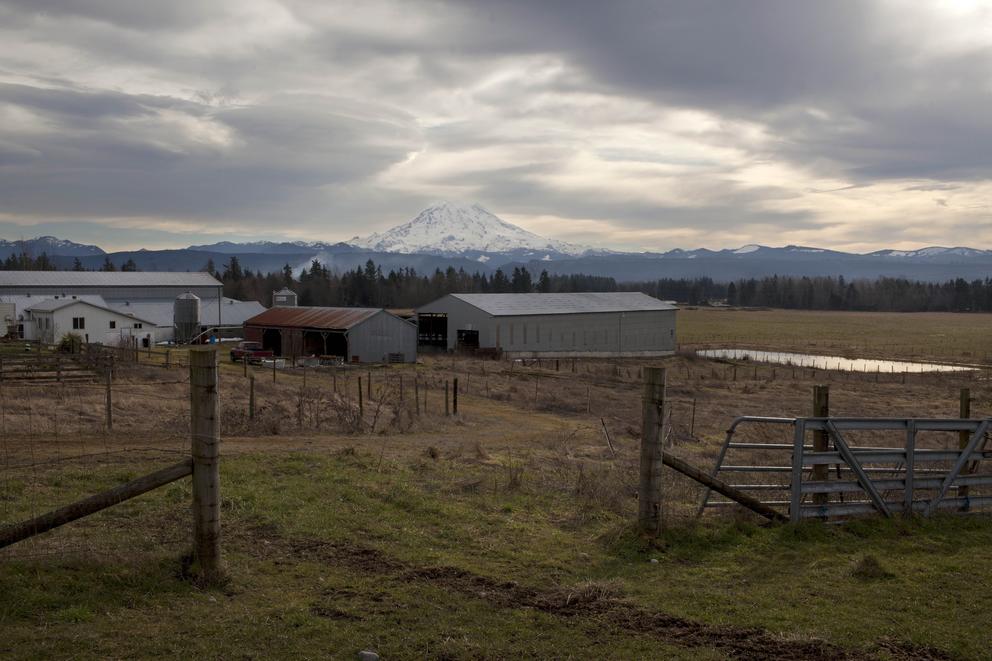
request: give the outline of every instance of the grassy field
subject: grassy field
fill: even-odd
[[[0,656],[7,658],[241,657],[353,659],[359,649],[373,648],[386,659],[552,658],[797,659],[978,659],[987,657],[987,614],[992,606],[992,521],[985,516],[768,527],[745,513],[712,514],[693,523],[697,486],[672,472],[665,473],[666,532],[657,543],[646,543],[633,532],[639,441],[639,363],[596,361],[525,366],[444,358],[371,372],[374,386],[361,430],[354,423],[356,381],[366,370],[303,374],[254,370],[259,411],[255,421],[246,420],[247,382],[240,367],[224,363],[221,382],[223,527],[228,583],[201,587],[185,571],[190,539],[188,479],[0,552]],[[13,522],[169,464],[188,451],[184,371],[141,368],[122,371],[114,385],[114,434],[102,432],[103,386],[5,387],[0,393],[0,523]],[[977,416],[992,412],[990,385],[969,375],[894,377],[747,366],[736,377],[726,364],[680,356],[653,362],[667,368],[672,427],[670,451],[707,469],[733,416],[808,414],[813,383],[829,382],[835,414],[953,416],[960,386],[972,387]],[[459,417],[443,417],[443,384],[459,376]],[[414,377],[420,382],[421,415],[411,415]],[[611,431],[616,457],[603,440],[603,424]]]
[[[694,308],[681,310],[678,315],[678,336],[681,345],[704,344],[718,346],[755,348],[833,355],[992,364],[992,314],[928,313],[888,313],[734,309],[720,308]]]

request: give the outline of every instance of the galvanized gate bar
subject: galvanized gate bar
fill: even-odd
[[[916,424],[914,420],[910,420],[907,425],[906,440],[906,449],[905,466],[906,474],[903,486],[904,491],[903,510],[905,514],[912,514],[913,510],[913,497],[916,484],[914,475],[916,454],[915,444],[916,436]],[[927,480],[920,480],[921,483]]]
[[[855,473],[862,486],[869,495],[876,506],[886,517],[892,517],[891,511],[882,496],[868,477],[864,472],[861,465],[850,449],[843,436],[828,418],[827,423],[827,428],[833,438],[835,447],[838,449],[848,465]]]
[[[842,431],[861,430],[890,430],[894,431],[907,429],[910,420],[914,421],[917,431],[972,431],[976,429],[982,424],[983,420],[975,419],[874,418],[848,418],[833,417],[829,418],[807,418],[807,429],[812,430],[826,430],[828,420],[837,428]]]
[[[756,478],[763,474],[790,472],[789,484],[774,484],[772,479],[756,479],[756,485],[737,478],[732,486],[745,493],[766,494],[765,506],[787,506],[790,520],[795,522],[810,517],[831,517],[879,512],[888,517],[896,511],[930,513],[963,505],[992,507],[992,495],[968,498],[965,491],[952,498],[951,490],[973,485],[992,485],[992,473],[988,469],[982,474],[968,474],[964,468],[972,465],[977,472],[980,461],[992,459],[992,449],[986,449],[984,442],[992,426],[992,419],[834,418],[769,418],[744,416],[735,419],[729,428],[711,475],[726,471],[733,473],[750,473]],[[793,443],[747,441],[734,441],[734,435],[739,425],[748,422],[788,423],[794,426]],[[904,431],[904,447],[851,446],[844,433],[856,430]],[[963,431],[972,435],[962,449],[918,448],[917,443],[920,431],[950,432]],[[806,441],[808,431],[826,431],[834,441],[834,447],[816,452]],[[819,465],[836,465],[836,479],[810,480],[810,468]],[[724,466],[730,450],[770,453]],[[710,501],[711,492],[707,489],[700,502],[698,516],[708,507],[728,507],[734,504],[723,500]],[[807,494],[838,494],[840,502],[809,504]],[[791,465],[772,459],[775,452],[782,452],[791,449]],[[916,499],[921,490],[937,492],[937,497]],[[784,491],[789,491],[788,501],[772,499]],[[954,464],[950,472],[941,466]]]
[[[806,423],[806,419],[796,419],[795,424],[791,485],[790,520],[794,523],[798,523],[801,519],[801,502],[802,496],[800,487],[802,483],[803,461]]]
[[[987,429],[989,425],[989,420],[987,419],[982,421],[972,436],[967,445],[961,452],[960,456],[949,473],[947,475],[937,495],[931,502],[925,513],[928,517],[935,510],[937,506],[946,494],[951,485],[958,477],[963,467],[967,464],[979,441],[983,440]]]
[[[740,424],[749,422],[756,423],[791,424],[794,422],[794,418],[787,418],[760,416],[739,416],[732,421],[726,432],[725,440],[719,452],[713,469],[709,474],[711,478],[715,478],[721,470],[726,470],[729,468],[721,466],[723,461],[729,448],[733,445],[731,441],[737,428]],[[697,510],[696,517],[701,516],[705,509],[710,496],[712,492],[711,488],[707,487],[702,496]]]

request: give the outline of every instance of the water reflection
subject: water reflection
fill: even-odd
[[[972,371],[976,368],[952,365],[898,361],[867,359],[851,359],[842,357],[742,349],[709,349],[696,351],[697,355],[704,357],[754,361],[818,369],[857,372],[907,373],[952,372]]]

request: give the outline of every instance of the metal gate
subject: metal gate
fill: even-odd
[[[733,420],[711,474],[786,514],[793,523],[809,518],[836,519],[868,514],[919,513],[927,516],[939,510],[974,511],[992,508],[992,471],[984,461],[992,458],[988,445],[992,419],[834,418],[779,418],[744,416]],[[792,442],[739,440],[740,431],[758,425],[791,427]],[[737,506],[733,501],[719,498],[707,489],[698,508],[700,514],[707,508]],[[872,442],[898,433],[900,444],[878,445],[855,442],[851,435],[867,432]]]

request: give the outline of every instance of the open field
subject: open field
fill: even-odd
[[[763,309],[693,308],[680,311],[678,318],[678,336],[681,345],[708,345],[726,347],[756,348],[854,357],[992,364],[992,314],[934,313],[891,313],[808,311]]]
[[[992,519],[981,516],[768,527],[746,513],[709,514],[697,525],[692,518],[699,489],[666,468],[666,535],[656,546],[634,535],[640,415],[639,362],[587,361],[533,364],[427,357],[421,365],[314,373],[278,372],[255,369],[256,419],[247,419],[248,383],[241,366],[222,365],[224,547],[231,580],[224,587],[203,588],[183,576],[190,535],[188,479],[0,552],[0,655],[11,658],[140,656],[351,659],[359,649],[374,648],[385,658],[868,658],[891,659],[982,658],[987,654],[987,614],[992,611]],[[113,389],[114,432],[104,431],[105,388],[100,384],[4,386],[0,394],[0,523],[13,522],[173,462],[188,451],[188,386],[184,369],[122,368]],[[812,384],[829,382],[834,415],[955,416],[960,386],[972,387],[974,415],[992,415],[992,388],[980,375],[848,375],[762,366],[740,366],[735,381],[731,365],[681,356],[651,362],[668,368],[670,452],[709,469],[728,423],[735,415],[808,415]],[[443,387],[459,377],[459,416],[444,417]],[[362,377],[364,418],[357,417],[358,376]],[[603,423],[610,431],[616,457],[603,439]],[[417,378],[420,415],[412,405]]]

